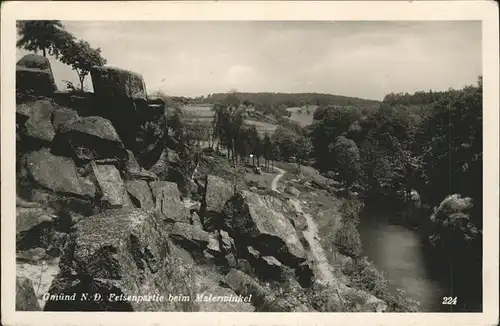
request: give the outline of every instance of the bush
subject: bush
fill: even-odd
[[[312,305],[317,311],[322,312],[345,312],[343,308],[342,301],[338,292],[335,288],[330,285],[315,283],[312,288],[307,290],[307,296]]]
[[[418,302],[410,298],[405,295],[404,291],[397,289],[397,296],[392,296],[385,301],[388,303],[388,311],[393,312],[418,312],[419,304]]]
[[[383,298],[387,295],[388,291],[388,281],[384,278],[383,273],[378,270],[372,262],[368,261],[366,257],[362,257],[364,258],[357,259],[353,261],[353,271],[350,277],[351,281],[351,285],[358,289],[368,292],[379,298]]]
[[[419,304],[418,302],[406,296],[406,295],[402,290],[398,289],[395,296],[389,293],[388,282],[384,277],[383,273],[378,270],[374,264],[364,257],[353,260],[346,265],[343,271],[349,278],[351,282],[351,286],[355,288],[369,293],[386,302],[388,307],[387,312],[417,312]]]
[[[354,222],[348,220],[343,222],[343,224],[340,228],[335,235],[334,243],[340,253],[347,256],[352,257],[358,257],[361,253],[362,246],[360,237]]]
[[[344,199],[341,201],[340,208],[340,212],[342,216],[343,221],[348,221],[353,222],[356,226],[359,222],[359,215],[364,206],[363,202],[359,200],[354,197],[351,197]]]

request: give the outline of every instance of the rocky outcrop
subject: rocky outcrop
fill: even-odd
[[[60,262],[61,271],[52,284],[49,293],[54,294],[75,294],[75,300],[50,300],[46,303],[45,310],[52,311],[192,311],[196,309],[194,302],[175,302],[168,300],[158,301],[151,297],[157,294],[166,297],[170,294],[194,295],[192,276],[182,260],[172,255],[171,245],[163,231],[162,221],[139,209],[119,209],[117,210],[107,210],[97,215],[89,217],[79,222],[66,247]],[[152,296],[143,301],[123,301],[123,299],[133,295]],[[103,300],[85,300],[86,292],[93,299],[99,294]]]
[[[151,211],[155,210],[155,204],[152,192],[148,182],[141,180],[127,180],[126,185],[127,191],[133,202],[136,207],[146,210]]]
[[[16,91],[23,93],[29,93],[35,95],[47,96],[51,97],[57,89],[54,79],[49,59],[42,56],[33,54],[27,54],[18,61],[16,65]]]
[[[49,100],[39,100],[37,101],[33,101],[17,104],[16,109],[16,119],[22,124],[22,136],[25,137],[24,142],[34,142],[41,145],[49,145],[55,137],[55,130],[51,122],[54,109],[53,103]]]
[[[223,219],[222,212],[226,203],[234,194],[234,189],[231,183],[219,177],[211,175],[207,175],[204,188],[204,193],[200,212],[204,229],[210,232],[214,230],[221,229],[223,225]]]
[[[70,158],[53,155],[49,149],[44,148],[27,154],[23,160],[25,168],[25,176],[30,184],[26,187],[38,188],[42,191],[81,198],[94,198],[96,190],[95,187],[87,182],[77,174],[76,166]]]
[[[60,128],[60,127],[66,125],[70,125],[74,123],[80,122],[81,124],[82,120],[83,119],[79,116],[77,111],[72,109],[63,107],[59,107],[58,109],[53,112],[52,119],[52,124],[54,128],[58,133]]]
[[[148,169],[159,159],[165,144],[165,139],[167,132],[165,105],[162,99],[151,99],[147,97],[146,89],[142,75],[133,72],[113,67],[92,67],[90,73],[94,87],[95,99],[99,107],[100,115],[108,119],[112,122],[125,146],[133,152],[141,165]]]
[[[113,67],[102,67],[96,66],[92,68],[90,72],[94,89],[94,93],[99,97],[124,98],[146,98],[147,96],[145,84],[141,75],[133,72]]]
[[[37,203],[29,203],[33,205],[22,205],[25,203],[18,203],[16,209],[16,232],[19,232],[28,230],[42,222],[51,222],[56,216],[56,211],[49,207],[45,207]]]
[[[262,286],[254,279],[249,275],[239,270],[235,269],[231,269],[228,274],[226,274],[222,282],[235,292],[237,294],[244,296],[251,296],[251,300],[252,304],[256,307],[260,307],[266,304],[269,298],[271,293],[266,289]]]
[[[172,239],[182,247],[188,250],[201,251],[209,244],[210,240],[210,234],[201,229],[186,223],[174,223],[172,230],[169,232]]]
[[[179,191],[175,183],[163,181],[155,181],[149,183],[155,200],[155,208],[158,214],[159,214],[166,220],[177,222],[189,223],[190,215],[186,207],[182,204]]]
[[[241,238],[241,241],[248,243],[265,256],[274,256],[287,265],[294,266],[305,260],[305,252],[296,231],[286,216],[289,212],[281,201],[275,197],[260,195],[246,191],[244,191],[233,196],[227,203],[224,208],[224,228],[238,241],[236,237]]]
[[[136,180],[155,181],[159,181],[158,176],[154,173],[146,170],[140,166],[135,157],[133,153],[129,150],[127,150],[128,158],[127,163],[125,168],[126,172],[126,176],[128,180]]]
[[[15,311],[37,311],[41,310],[37,300],[31,280],[25,277],[17,276],[16,279],[16,291],[15,304],[16,302]]]
[[[122,208],[125,204],[125,187],[118,170],[114,165],[98,165],[93,162],[91,163],[93,176],[95,179],[100,196],[99,200],[101,208]]]
[[[122,142],[115,129],[110,121],[101,117],[91,116],[72,123],[63,123],[59,125],[59,133],[56,137],[54,146],[60,154],[72,157],[77,163],[106,159],[114,159],[124,165],[128,159],[128,155]]]

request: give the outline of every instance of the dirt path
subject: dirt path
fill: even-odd
[[[304,236],[310,245],[310,251],[308,254],[310,260],[314,261],[314,271],[318,282],[325,283],[336,284],[336,280],[333,273],[333,268],[329,263],[325,252],[319,242],[318,235],[317,225],[310,214],[303,212],[301,204],[298,199],[290,199],[290,201],[296,211],[303,214],[307,222],[307,229],[303,231]],[[276,168],[281,172],[274,179],[272,183],[272,190],[278,192],[277,187],[277,182],[287,173],[284,170]]]
[[[279,192],[277,188],[278,182],[286,173],[286,171],[276,167],[274,168],[279,171],[279,173],[273,180],[271,185],[271,189],[276,192]]]

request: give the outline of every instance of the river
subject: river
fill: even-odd
[[[363,249],[363,254],[381,270],[390,284],[389,289],[394,295],[398,288],[406,292],[408,296],[420,302],[420,312],[441,312],[463,310],[459,308],[441,304],[444,296],[449,296],[449,276],[447,271],[440,270],[430,252],[423,247],[423,239],[417,230],[397,225],[386,218],[371,214],[364,213],[361,217],[359,228]]]

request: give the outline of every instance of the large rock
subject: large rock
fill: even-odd
[[[48,300],[44,310],[51,311],[195,311],[196,307],[193,301],[168,301],[169,295],[178,295],[195,296],[192,274],[180,258],[175,257],[170,249],[171,245],[163,231],[162,221],[139,209],[119,209],[117,210],[107,210],[97,215],[86,218],[77,224],[60,262],[61,271],[53,282],[49,292],[53,294],[75,294],[75,300]],[[130,296],[144,296],[142,301],[126,300]],[[155,300],[155,295],[164,297],[163,301]],[[90,301],[81,295],[88,293]],[[99,294],[102,300],[92,300]]]
[[[18,61],[16,65],[16,91],[23,93],[30,93],[36,95],[47,96],[51,97],[57,89],[54,79],[50,63],[48,58],[39,55],[31,54],[27,54]]]
[[[120,208],[124,206],[124,199],[125,187],[118,170],[114,165],[99,165],[92,162],[91,164],[94,177],[99,190],[101,207],[104,208]]]
[[[238,237],[243,238],[264,256],[274,256],[286,265],[293,266],[297,265],[305,260],[305,252],[296,231],[286,216],[291,213],[280,200],[271,196],[265,196],[246,191],[237,194],[230,199],[224,207],[225,223],[225,227],[235,239],[238,244]]]
[[[210,232],[222,228],[223,224],[223,217],[221,213],[223,212],[224,206],[229,199],[234,195],[234,189],[230,182],[217,176],[207,175],[205,185],[205,192],[203,197],[201,209],[200,211],[204,228]]]
[[[103,67],[95,66],[91,68],[90,72],[92,80],[94,92],[97,96],[102,96],[120,98],[146,98],[147,96],[145,83],[141,75],[133,72],[113,67]]]
[[[181,201],[179,191],[175,183],[164,181],[154,181],[149,183],[155,200],[155,206],[157,213],[161,215],[164,219],[176,222],[180,222],[189,223],[190,217],[189,211],[186,208]]]
[[[164,147],[167,133],[166,116],[164,110],[164,101],[148,99],[143,78],[140,74],[112,67],[92,67],[90,72],[92,79],[96,100],[99,104],[100,115],[111,120],[126,147],[134,153],[142,166],[148,169],[158,160]]]
[[[146,210],[154,210],[155,206],[153,197],[150,186],[146,181],[142,180],[127,180],[126,185],[127,191],[130,196],[136,207]]]
[[[296,188],[292,186],[288,186],[285,188],[285,192],[290,194],[296,197],[299,197],[300,195],[300,191]]]
[[[36,295],[34,291],[33,284],[31,280],[25,277],[17,276],[16,279],[16,285],[15,300],[16,304],[15,311],[37,311],[41,310],[38,303]]]
[[[251,301],[254,307],[258,308],[267,305],[271,293],[267,289],[262,286],[253,278],[247,274],[239,270],[235,269],[231,269],[228,274],[226,274],[222,282],[239,295],[251,297]]]
[[[201,229],[194,226],[190,224],[184,223],[174,223],[172,230],[170,232],[170,237],[177,243],[182,247],[188,250],[195,250],[199,249],[203,250],[210,242],[210,234]]]
[[[128,180],[136,180],[155,181],[159,180],[158,176],[152,172],[146,170],[141,167],[137,161],[132,151],[128,150],[127,149],[128,159],[126,166],[126,176]]]
[[[52,115],[52,124],[55,130],[58,132],[60,127],[64,125],[68,125],[77,122],[82,122],[82,118],[79,116],[78,112],[72,109],[63,107],[58,107],[60,108],[55,109]]]
[[[206,212],[212,212],[221,213],[223,210],[226,203],[234,194],[234,188],[230,182],[217,176],[207,175],[206,187],[204,199],[204,206],[202,206],[202,210]]]
[[[35,140],[47,145],[55,138],[55,131],[51,122],[53,113],[55,109],[52,101],[48,100],[37,100],[28,102],[17,104],[16,109],[16,117],[23,127],[23,136],[29,137],[25,141]],[[23,125],[22,120],[26,120]]]
[[[235,243],[233,238],[231,238],[227,232],[223,230],[220,230],[220,241],[221,247],[224,252],[234,252],[235,250]]]
[[[30,207],[16,206],[16,232],[24,231],[30,229],[36,225],[43,222],[51,222],[56,216],[55,210],[49,207],[45,207],[39,204]]]
[[[157,161],[149,168],[149,172],[151,172],[157,175],[158,175],[161,180],[166,180],[167,176],[168,176],[169,160],[169,152],[173,151],[167,148],[164,148]]]
[[[56,149],[80,162],[86,162],[103,159],[115,159],[125,164],[128,158],[128,155],[123,144],[110,121],[101,117],[93,116],[82,118],[81,122],[65,123],[59,125],[59,133],[54,140]]]
[[[87,196],[94,197],[95,193],[95,188],[86,183],[78,174],[74,163],[71,159],[66,157],[56,156],[50,153],[49,149],[44,148],[37,151],[29,153],[26,158],[26,168],[33,181],[40,186],[51,191],[82,197]]]
[[[20,231],[16,234],[16,252],[25,252],[22,256],[29,260],[37,260],[36,257],[43,258],[47,255],[54,257],[59,257],[68,237],[68,233],[61,232],[61,228],[57,225],[57,221],[55,219],[51,221],[43,221],[28,229]],[[33,249],[43,249],[43,253],[29,251]]]
[[[192,211],[191,214],[191,221],[190,221],[192,225],[196,227],[203,228],[202,224],[197,212],[196,211]]]

